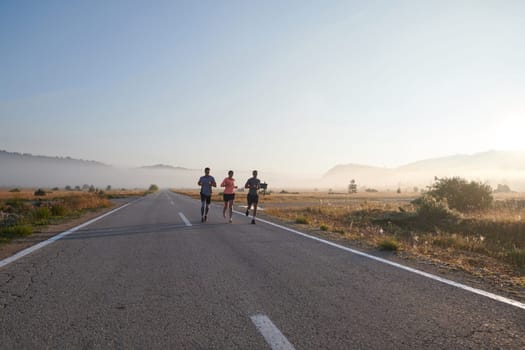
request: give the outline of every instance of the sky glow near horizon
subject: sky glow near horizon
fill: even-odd
[[[208,1],[1,1],[0,5],[0,150],[95,160],[115,165],[138,166],[162,163],[192,168],[243,169],[318,175],[337,164],[355,163],[392,167],[422,159],[462,153],[468,154],[490,150],[525,150],[525,44],[525,1]]]

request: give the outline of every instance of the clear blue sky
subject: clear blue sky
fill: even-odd
[[[0,1],[0,150],[97,160],[115,165],[137,166],[161,163],[195,168],[246,169],[256,168],[275,172],[320,174],[339,163],[358,163],[390,167],[430,157],[490,150],[525,149],[525,1],[267,1],[5,1]]]

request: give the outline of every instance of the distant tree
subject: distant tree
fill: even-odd
[[[496,193],[508,193],[512,192],[509,186],[505,184],[498,184],[496,189],[493,191]]]
[[[88,184],[84,184],[82,187],[82,190],[89,190],[90,186]]]
[[[42,190],[44,189],[39,188],[38,190],[34,192],[34,195],[37,196],[44,196],[46,195],[46,191]]]
[[[419,188],[416,186],[413,187],[413,192],[415,193],[419,192]]]
[[[81,191],[81,187],[77,185],[76,187],[75,185],[75,190],[77,191]]]
[[[158,191],[159,189],[159,187],[155,184],[151,184],[149,188],[149,191]]]
[[[111,191],[111,187],[109,184],[106,188],[106,191]]]
[[[353,193],[357,193],[357,187],[356,183],[354,179],[353,179],[351,180],[350,181],[350,182],[348,186],[348,193],[352,194]]]
[[[401,188],[398,188],[396,192],[399,194],[401,193]]]
[[[369,188],[365,189],[365,192],[373,193],[374,192],[378,192],[378,190],[372,188]]]
[[[69,185],[65,186],[65,188],[66,191],[71,191],[72,189],[73,188]]]
[[[60,189],[57,187],[52,188],[53,191],[57,191]]]
[[[92,193],[95,192],[96,192],[96,188],[92,185],[90,186],[89,187],[88,191]]]

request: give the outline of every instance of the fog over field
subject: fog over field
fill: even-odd
[[[419,161],[395,168],[385,168],[353,164],[338,165],[317,176],[308,177],[300,173],[287,173],[285,168],[282,172],[269,172],[258,168],[260,180],[269,183],[269,189],[277,190],[286,189],[311,189],[345,191],[351,179],[355,180],[359,189],[372,188],[380,190],[388,190],[422,188],[431,184],[435,177],[450,177],[457,176],[489,184],[495,188],[499,184],[506,184],[514,191],[525,191],[525,152],[502,152],[492,151],[470,155],[460,155]],[[0,151],[0,187],[57,187],[91,185],[102,188],[109,185],[115,188],[146,188],[152,183],[164,188],[196,188],[198,179],[203,173],[203,169],[189,169],[181,166],[161,165],[149,165],[137,168],[116,167],[95,161],[87,161],[75,159],[24,154]],[[251,175],[251,169],[233,169],[240,188]],[[227,174],[228,169],[217,169],[212,167],[212,174],[219,183]]]

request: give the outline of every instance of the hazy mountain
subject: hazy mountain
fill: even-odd
[[[0,164],[4,165],[8,163],[23,163],[27,164],[31,163],[36,164],[61,164],[65,165],[86,166],[103,166],[107,167],[108,165],[100,162],[88,160],[76,159],[68,157],[53,157],[41,155],[34,155],[27,153],[8,152],[4,150],[0,150]]]
[[[146,188],[151,184],[156,184],[162,187],[181,187],[192,186],[197,180],[199,172],[181,167],[174,167],[162,165],[140,168],[118,168],[100,162],[77,159],[66,157],[53,157],[18,153],[14,152],[0,151],[0,187],[63,187],[67,185],[74,186],[87,184],[105,188],[108,184],[115,188],[121,187],[132,188],[138,187]]]
[[[497,170],[508,171],[521,171],[525,170],[525,151],[487,151],[489,152],[478,153],[471,155],[457,155],[451,156],[418,161],[397,168],[397,170],[410,171],[421,171],[429,168],[436,169],[454,169],[482,171],[493,171]]]
[[[516,190],[525,190],[525,151],[489,151],[470,155],[455,155],[418,161],[395,168],[382,168],[356,164],[338,165],[326,172],[321,180],[322,186],[337,188],[346,188],[350,180],[354,179],[359,186],[383,188],[395,188],[400,187],[404,188],[416,186],[428,186],[434,181],[434,177],[448,177],[459,176],[468,179],[487,183],[494,186],[499,183],[507,184]]]
[[[160,170],[179,170],[188,171],[192,171],[195,169],[184,168],[186,167],[174,166],[162,164],[155,164],[157,165],[145,166],[140,167],[140,169]]]
[[[461,155],[423,160],[411,163],[395,168],[386,168],[355,164],[338,165],[328,171],[319,179],[310,179],[279,173],[260,172],[261,180],[267,182],[271,189],[277,190],[281,188],[321,188],[346,189],[351,179],[356,181],[358,188],[367,187],[379,189],[407,189],[416,186],[421,188],[432,184],[435,176],[442,177],[460,176],[465,178],[488,183],[494,187],[499,183],[508,185],[514,190],[525,191],[525,152],[490,151],[471,155]],[[163,187],[196,188],[198,179],[202,174],[202,169],[199,170],[161,164],[136,168],[119,168],[99,162],[63,157],[51,157],[0,151],[0,187],[62,187],[88,184],[103,188],[110,184],[113,188],[125,187],[130,188],[138,187],[146,188],[153,184]],[[241,188],[244,183],[251,175],[251,170],[240,170],[234,172],[238,184]],[[227,170],[215,169],[213,174],[218,182],[227,176]]]

